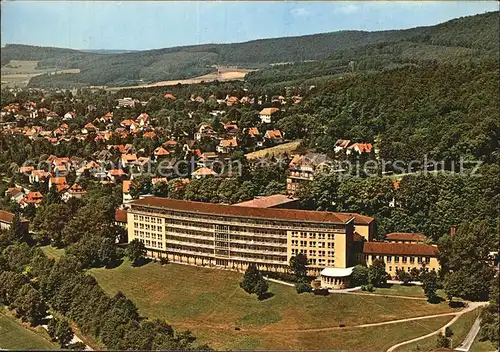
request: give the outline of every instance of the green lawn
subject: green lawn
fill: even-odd
[[[456,347],[463,342],[470,330],[475,320],[480,312],[479,309],[463,314],[457,321],[451,325],[452,333],[453,331],[452,342],[452,347]],[[400,352],[411,352],[416,351],[425,352],[430,351],[436,348],[437,335],[432,336],[414,343],[402,346],[395,351]]]
[[[276,336],[284,335],[283,342],[289,344],[287,348],[309,348],[306,342],[310,340],[319,348],[322,341],[314,338],[319,332],[299,332],[312,337],[308,339],[297,339],[297,330],[338,327],[342,323],[347,327],[361,324],[450,312],[450,308],[445,304],[432,305],[423,300],[414,300],[346,294],[332,294],[326,297],[315,296],[311,294],[298,295],[292,287],[269,283],[273,297],[263,301],[245,293],[239,286],[242,274],[234,272],[174,264],[163,266],[157,263],[151,263],[138,268],[133,268],[126,262],[116,269],[92,269],[91,272],[97,279],[102,288],[111,295],[121,290],[138,305],[141,314],[150,318],[162,318],[180,329],[190,329],[205,342],[217,348],[282,348]],[[394,332],[394,336],[384,336],[384,342],[410,334],[410,330],[397,332],[400,328],[396,324],[391,327],[383,327],[375,328]],[[363,329],[357,328],[349,332],[335,331],[336,334],[364,334],[373,328]],[[420,328],[411,332],[418,331],[425,335],[428,320],[415,323]],[[333,332],[322,332],[321,335],[334,336]],[[438,319],[449,321],[449,316]],[[236,332],[235,327],[242,329]],[[326,339],[333,343],[333,339]]]
[[[425,298],[425,295],[422,286],[416,285],[407,285],[393,284],[388,287],[375,288],[374,292],[360,291],[356,291],[354,292],[366,293],[370,293],[382,295],[403,296],[414,297]],[[446,296],[443,290],[439,289],[438,288],[437,293],[440,297],[445,298]]]
[[[41,249],[48,258],[53,258],[57,260],[61,258],[64,254],[65,249],[59,249],[52,246],[50,245],[46,245],[48,246],[44,246],[40,247]]]
[[[494,344],[489,341],[480,341],[481,331],[480,331],[473,343],[471,347],[470,352],[490,352],[497,351]]]
[[[59,346],[50,342],[50,338],[44,328],[40,326],[37,327],[33,330],[24,325],[19,321],[14,318],[9,316],[4,311],[0,311],[0,348],[4,349],[23,350],[43,350],[58,349]]]

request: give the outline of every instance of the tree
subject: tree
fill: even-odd
[[[70,342],[72,339],[74,334],[72,328],[71,328],[67,319],[62,319],[58,321],[55,332],[55,336],[61,347],[62,348],[66,347]]]
[[[146,254],[146,251],[144,243],[143,243],[137,239],[133,239],[128,245],[126,251],[126,255],[134,265],[136,265],[140,263],[144,258]]]
[[[351,277],[351,282],[352,286],[356,287],[357,286],[365,285],[368,283],[369,279],[369,270],[366,266],[360,265],[356,265],[353,270]]]
[[[448,348],[450,347],[450,343],[449,339],[440,332],[437,336],[436,347],[439,348]]]
[[[423,272],[421,276],[422,286],[422,287],[429,303],[437,303],[440,299],[436,292],[438,287],[437,276],[436,272],[435,271],[431,271],[429,272]]]
[[[386,284],[387,282],[387,274],[385,270],[385,263],[382,259],[376,258],[378,259],[373,260],[372,264],[369,269],[369,282],[376,287],[379,287]]]
[[[0,302],[4,305],[8,305],[14,302],[18,295],[19,290],[22,288],[26,281],[24,275],[10,271],[1,271],[0,276]]]
[[[494,276],[494,270],[490,265],[491,258],[489,254],[492,248],[498,248],[498,236],[494,236],[492,231],[490,230],[488,221],[481,221],[461,224],[453,237],[445,236],[439,241],[439,260],[444,272],[444,288],[447,296],[458,297],[473,300],[483,300],[487,299],[489,289],[485,282],[490,282]]]
[[[397,277],[400,282],[401,280],[403,285],[408,285],[410,282],[412,278],[411,274],[407,272],[402,269],[398,269],[396,272]]]
[[[21,220],[21,218],[18,212],[15,212],[13,220],[10,229],[11,235],[17,240],[21,242],[29,242],[30,238],[28,230],[24,223]]]
[[[499,287],[497,279],[494,279],[491,284],[490,290],[489,301],[490,304],[482,311],[481,318],[481,340],[488,340],[495,344],[497,350],[500,346],[500,300]]]
[[[289,263],[290,270],[293,272],[297,279],[297,281],[303,281],[306,279],[307,275],[307,268],[308,260],[305,254],[299,253],[298,255],[294,256],[291,257]]]
[[[111,238],[103,238],[98,252],[100,262],[104,265],[107,266],[112,266],[118,259],[118,255],[116,246],[114,242]]]
[[[259,299],[263,298],[268,289],[268,285],[266,280],[265,280],[255,264],[254,263],[250,263],[244,275],[242,282],[240,283],[240,287],[248,293],[257,295]]]
[[[26,284],[21,288],[17,298],[12,305],[15,307],[17,316],[22,318],[23,321],[27,321],[31,324],[34,325],[44,317],[46,316],[48,308],[39,291],[38,291],[28,284]]]

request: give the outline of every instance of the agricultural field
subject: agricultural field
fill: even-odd
[[[121,87],[107,87],[106,89],[110,91],[116,91],[124,89],[149,88],[153,87],[170,86],[180,84],[198,84],[204,82],[209,82],[217,80],[222,81],[243,80],[248,73],[256,70],[246,69],[234,69],[236,70],[222,71],[219,76],[216,72],[187,79],[174,80],[162,81],[154,83],[141,85]]]
[[[25,350],[51,350],[58,349],[59,346],[50,342],[50,337],[43,327],[39,326],[33,330],[23,326],[21,322],[10,316],[3,310],[0,313],[0,349]]]
[[[316,296],[312,294],[297,294],[293,287],[270,283],[271,298],[261,301],[243,291],[238,285],[242,278],[242,273],[175,264],[161,265],[157,263],[151,263],[134,269],[127,261],[115,269],[91,269],[91,274],[95,276],[102,288],[111,295],[120,290],[136,303],[142,316],[164,319],[178,329],[189,329],[202,341],[217,349],[303,349],[368,348],[386,348],[397,342],[426,334],[437,329],[452,319],[450,315],[423,320],[362,328],[358,325],[453,312],[446,304],[431,305],[424,300],[413,300],[349,294],[332,294],[328,296]],[[384,336],[383,341],[375,342],[365,335]]]
[[[295,151],[299,147],[301,140],[298,140],[286,143],[285,143],[272,147],[253,152],[246,154],[247,159],[255,159],[262,158],[268,155],[271,156],[279,156],[285,152],[290,153]]]
[[[79,73],[78,69],[57,70],[52,68],[53,69],[36,69],[38,61],[18,60],[12,60],[6,65],[1,68],[1,87],[25,87],[28,83],[31,78],[35,76],[47,73]]]

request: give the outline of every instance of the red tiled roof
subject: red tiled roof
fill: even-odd
[[[270,219],[306,222],[322,222],[344,224],[352,220],[352,216],[349,216],[342,213],[337,213],[318,211],[292,210],[273,208],[263,208],[236,206],[198,202],[156,197],[145,197],[145,198],[133,201],[131,206],[147,206],[174,210],[186,212],[244,218],[253,218]]]
[[[259,114],[262,115],[272,115],[274,113],[279,111],[279,109],[277,108],[265,108],[261,110]]]
[[[115,221],[118,222],[126,223],[127,221],[127,213],[125,210],[117,208],[115,212]]]
[[[285,195],[279,194],[275,194],[269,196],[258,198],[252,200],[234,204],[234,206],[256,207],[263,208],[269,208],[274,207],[278,205],[294,202],[296,199],[290,197]]]
[[[391,233],[386,235],[386,240],[403,241],[424,241],[426,238],[424,234],[418,233]]]
[[[375,242],[365,242],[363,246],[363,254],[396,255],[415,255],[436,256],[438,252],[438,248],[434,246],[430,245],[422,244],[409,244],[397,243]]]
[[[13,223],[12,222],[14,218],[14,214],[3,210],[0,210],[0,222],[11,223]]]

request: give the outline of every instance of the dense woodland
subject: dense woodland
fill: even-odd
[[[300,64],[293,68],[279,66],[250,75],[250,80],[261,84],[278,81],[296,81],[299,76],[301,82],[308,78],[326,76],[350,70],[349,63],[353,60],[355,69],[362,70],[389,68],[408,63],[441,62],[471,59],[498,54],[498,11],[484,14],[457,19],[435,26],[414,28],[406,30],[373,32],[347,31],[296,37],[257,40],[244,43],[228,44],[210,44],[117,54],[108,54],[81,52],[65,49],[33,47],[18,45],[8,45],[2,51],[2,66],[13,60],[39,60],[38,67],[77,68],[82,71],[78,74],[43,75],[32,78],[30,87],[74,87],[89,85],[131,85],[139,83],[188,78],[212,72],[211,65],[236,65],[249,68],[268,68],[271,63],[298,63],[318,59],[318,63]]]

